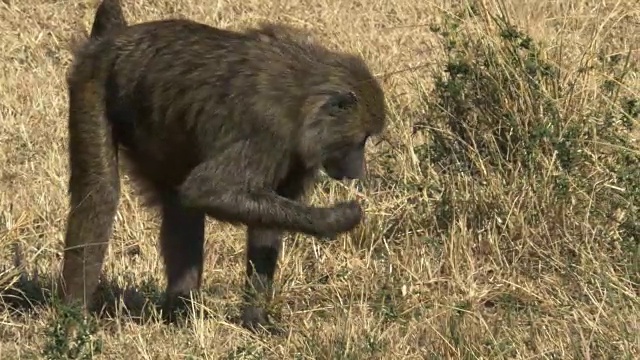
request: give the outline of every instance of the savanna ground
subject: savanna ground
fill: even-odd
[[[84,322],[50,296],[59,265],[67,209],[66,92],[64,78],[70,57],[67,42],[77,30],[88,29],[94,16],[95,1],[3,0],[0,4],[0,82],[3,92],[0,101],[0,358],[94,358],[115,359],[231,358],[360,359],[473,358],[628,359],[640,357],[640,159],[638,118],[640,113],[640,7],[635,0],[495,1],[342,1],[338,0],[226,1],[124,1],[125,13],[130,23],[179,15],[222,27],[239,28],[267,18],[313,29],[331,46],[361,53],[381,77],[388,97],[389,129],[369,151],[370,176],[364,187],[322,181],[310,200],[323,205],[359,194],[366,199],[367,220],[360,230],[327,244],[305,236],[287,236],[277,278],[280,292],[273,307],[275,320],[291,331],[281,337],[256,336],[238,327],[232,319],[237,316],[244,264],[243,229],[209,221],[204,286],[196,316],[187,326],[164,326],[155,315],[164,287],[162,264],[156,249],[159,217],[143,207],[126,181],[105,271],[102,293],[106,310],[98,320]],[[63,324],[80,323],[78,335],[66,336]],[[17,267],[13,262],[20,247],[23,260]]]

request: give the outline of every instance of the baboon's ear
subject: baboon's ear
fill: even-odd
[[[327,101],[323,104],[323,108],[329,115],[336,115],[346,110],[348,110],[357,104],[358,100],[354,92],[350,91],[346,91],[344,92],[339,92],[333,93],[327,97]]]

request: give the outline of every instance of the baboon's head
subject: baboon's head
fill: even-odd
[[[365,145],[369,138],[382,132],[386,124],[386,112],[384,102],[384,94],[378,82],[373,77],[362,63],[358,61],[356,71],[351,71],[344,76],[347,81],[336,81],[337,85],[324,86],[309,97],[308,102],[311,110],[305,122],[302,146],[307,161],[323,168],[330,177],[337,180],[362,178],[366,174]]]

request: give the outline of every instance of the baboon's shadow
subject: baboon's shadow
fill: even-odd
[[[90,310],[91,313],[102,319],[117,319],[127,321],[131,321],[139,324],[151,321],[163,321],[160,312],[164,298],[164,290],[157,284],[147,282],[142,285],[123,287],[112,281],[102,278],[99,286],[94,296],[94,304]],[[13,316],[37,316],[39,310],[49,307],[52,309],[61,304],[61,300],[57,295],[55,281],[50,277],[44,276],[33,276],[22,273],[17,280],[10,284],[0,284],[0,311],[8,312]]]

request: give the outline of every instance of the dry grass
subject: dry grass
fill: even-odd
[[[640,11],[635,0],[476,1],[478,15],[460,18],[455,53],[444,54],[441,37],[429,29],[433,23],[451,32],[445,15],[461,15],[458,1],[375,1],[307,0],[257,1],[124,1],[126,18],[135,22],[180,15],[218,26],[237,28],[266,18],[312,28],[331,45],[362,53],[377,74],[394,74],[384,79],[390,107],[387,141],[371,149],[371,181],[365,189],[327,182],[319,185],[311,201],[325,204],[361,191],[367,199],[367,223],[360,232],[326,245],[304,236],[288,236],[277,277],[281,292],[274,310],[291,333],[283,337],[261,337],[250,334],[226,319],[237,315],[244,255],[243,229],[209,222],[206,272],[200,315],[186,327],[169,327],[146,315],[162,294],[164,283],[156,242],[159,222],[153,211],[143,208],[129,187],[125,188],[107,263],[105,294],[123,294],[94,330],[87,328],[93,342],[102,344],[93,357],[106,359],[137,358],[350,358],[477,358],[630,359],[640,357],[640,239],[640,171],[637,117],[634,128],[620,125],[640,95]],[[67,207],[66,92],[64,77],[69,58],[67,43],[76,30],[89,28],[94,12],[94,1],[6,0],[0,3],[0,83],[4,91],[0,101],[0,276],[5,305],[0,313],[0,359],[41,358],[45,348],[61,351],[66,345],[90,351],[92,347],[54,332],[62,322],[49,299],[52,276],[58,273]],[[543,62],[558,71],[531,83],[505,46],[488,15],[503,12],[541,48],[533,66]],[[470,74],[438,85],[435,80],[447,63],[469,70]],[[27,275],[19,276],[12,261],[14,243],[23,246]],[[446,123],[453,117],[473,128],[470,135]],[[600,58],[622,53],[620,64],[606,65]],[[508,117],[510,135],[494,131]],[[617,94],[607,93],[603,85],[621,90]],[[467,146],[456,140],[467,136]]]

